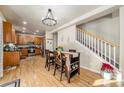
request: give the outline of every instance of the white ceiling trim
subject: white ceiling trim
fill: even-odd
[[[69,26],[76,24],[82,21],[86,21],[88,19],[92,19],[98,17],[103,16],[108,13],[109,13],[113,12],[111,11],[114,10],[120,7],[121,6],[113,5],[106,5],[99,7],[95,9],[90,12],[86,13],[86,14],[79,17],[61,26],[51,31],[50,32],[50,33],[54,33]]]

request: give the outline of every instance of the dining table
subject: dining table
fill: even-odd
[[[61,51],[63,52],[60,52],[64,54],[66,58],[65,67],[65,74],[67,78],[68,82],[69,83],[70,83],[70,79],[71,79],[73,73],[75,72],[76,75],[76,73],[80,74],[80,56],[79,58],[80,53],[78,52],[71,52]],[[77,58],[79,59],[74,61],[75,58]]]

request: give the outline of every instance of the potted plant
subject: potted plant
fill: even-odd
[[[58,46],[57,49],[59,51],[63,51],[63,49],[64,51],[63,46]]]
[[[104,78],[104,79],[108,80],[112,79],[113,71],[114,73],[114,68],[108,64],[104,63],[103,63],[101,68],[102,74],[102,75]]]

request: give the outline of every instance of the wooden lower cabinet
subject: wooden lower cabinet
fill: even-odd
[[[22,48],[21,51],[21,56],[28,56],[28,48]]]
[[[18,51],[14,51],[16,52],[4,52],[4,62],[3,63],[4,67],[9,66],[16,66],[20,64],[20,52]]]
[[[40,55],[41,53],[41,48],[35,48],[35,55]]]

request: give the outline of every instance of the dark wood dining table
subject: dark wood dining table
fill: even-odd
[[[62,51],[60,52],[64,54],[66,58],[65,67],[65,75],[67,78],[67,82],[70,83],[70,79],[71,79],[73,73],[76,74],[76,73],[80,74],[80,60],[76,62],[72,62],[73,59],[79,56],[79,52],[70,52]],[[76,67],[74,69],[73,65],[75,65],[76,63]],[[49,51],[52,53],[54,53],[54,51]]]
[[[63,51],[61,52],[65,55],[66,59],[65,65],[66,65],[65,69],[65,73],[67,77],[68,83],[70,83],[70,78],[71,80],[72,75],[77,73],[80,74],[80,60],[76,61],[77,62],[72,62],[74,58],[78,57],[79,55],[79,53],[77,52],[67,52]],[[74,65],[75,65],[75,66],[74,67]]]

